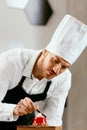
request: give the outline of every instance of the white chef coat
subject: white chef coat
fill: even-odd
[[[18,119],[14,117],[13,116],[13,111],[14,107],[18,104],[13,104],[3,103],[1,102],[6,94],[7,92],[7,90],[9,90],[17,86],[22,76],[26,76],[26,78],[22,87],[23,87],[26,92],[30,94],[37,94],[43,92],[43,91],[45,88],[47,83],[47,79],[45,79],[39,80],[33,77],[32,76],[32,69],[36,60],[39,55],[41,51],[37,51],[24,48],[16,48],[2,53],[0,56],[0,121],[14,121]],[[71,86],[71,73],[67,68],[63,73],[56,77],[52,79],[52,82],[49,89],[47,93],[47,97],[45,100],[36,102],[36,104],[38,104],[40,109],[43,113],[47,115],[47,122],[49,126],[61,126],[62,124],[62,118],[64,107],[65,102]]]

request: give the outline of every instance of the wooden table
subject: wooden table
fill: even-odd
[[[60,126],[55,126],[43,127],[39,127],[27,126],[17,126],[17,130],[62,130],[62,127]]]

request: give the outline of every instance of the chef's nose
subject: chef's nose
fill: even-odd
[[[54,71],[56,75],[60,74],[62,66],[60,63],[58,64],[53,67],[53,71]]]

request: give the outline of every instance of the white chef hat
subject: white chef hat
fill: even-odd
[[[80,55],[87,45],[87,25],[84,24],[80,21],[70,15],[67,14],[60,23],[53,35],[53,36],[50,42],[46,48],[49,51],[59,56],[67,61],[71,64],[73,64]]]

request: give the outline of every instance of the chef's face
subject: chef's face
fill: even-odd
[[[56,55],[46,50],[45,49],[42,53],[43,56],[41,64],[42,72],[43,76],[47,79],[49,79],[53,78],[58,75],[65,71],[65,69],[69,67],[70,65],[70,64],[60,57],[59,57]]]

